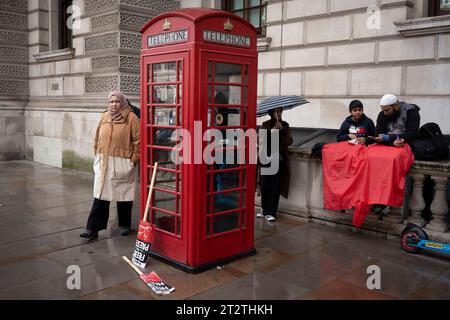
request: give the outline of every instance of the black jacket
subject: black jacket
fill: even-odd
[[[356,122],[353,120],[352,116],[348,116],[343,122],[337,135],[337,142],[346,141],[351,139],[347,136],[351,133],[355,134],[358,137],[362,137],[366,138],[369,136],[375,136],[375,127],[374,123],[370,118],[363,114],[360,120]],[[370,143],[374,141],[368,141]]]
[[[412,105],[415,107],[407,111],[407,118],[404,132],[399,134],[389,134],[390,140],[389,142],[386,142],[383,144],[392,145],[397,138],[406,140],[404,142],[409,142],[415,140],[419,138],[420,116],[419,112],[420,108],[416,105]],[[376,130],[376,134],[388,134],[388,124],[391,122],[396,122],[401,112],[396,111],[393,118],[389,118],[385,117],[383,112],[380,112],[377,119]],[[401,104],[407,104],[402,101]]]

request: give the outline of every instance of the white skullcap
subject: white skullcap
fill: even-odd
[[[398,98],[395,95],[391,94],[387,94],[383,96],[380,101],[380,106],[387,106],[392,105],[398,102]]]

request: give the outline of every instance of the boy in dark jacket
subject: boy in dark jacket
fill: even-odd
[[[351,141],[354,143],[363,144],[367,144],[375,142],[372,138],[375,134],[375,126],[372,120],[366,116],[363,112],[363,105],[361,101],[357,100],[350,101],[349,109],[350,115],[344,121],[341,126],[337,136],[337,142],[346,141]]]

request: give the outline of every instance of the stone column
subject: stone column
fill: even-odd
[[[435,190],[435,195],[432,203],[430,209],[433,215],[433,219],[427,224],[426,229],[441,232],[448,232],[448,224],[445,220],[445,218],[448,213],[448,206],[446,196],[446,189],[448,178],[447,176],[430,176],[435,181],[436,185]]]
[[[423,186],[425,177],[423,173],[411,173],[410,175],[413,179],[413,189],[411,197],[409,201],[408,206],[410,210],[410,216],[407,218],[408,222],[420,225],[424,224],[424,220],[421,216],[422,210],[424,210],[426,205],[423,196]]]

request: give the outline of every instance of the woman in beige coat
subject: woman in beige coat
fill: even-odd
[[[140,123],[137,117],[129,108],[126,97],[120,91],[112,91],[108,97],[109,105],[108,110],[103,113],[97,127],[94,145],[95,158],[94,163],[94,202],[88,219],[86,231],[79,236],[91,240],[98,237],[98,231],[106,229],[109,216],[110,201],[117,201],[118,217],[121,236],[130,234],[132,204],[134,199],[135,181],[135,171],[140,159]]]

